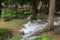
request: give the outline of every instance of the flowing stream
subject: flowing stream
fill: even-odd
[[[39,22],[43,21],[39,19],[37,20],[32,22],[28,21],[29,22],[23,25],[25,27],[20,30],[19,31],[24,33],[23,38],[22,40],[25,40],[25,38],[29,37],[30,36],[35,34],[36,33],[38,32],[36,31],[42,31],[45,27],[46,29],[46,27],[48,24],[48,20],[43,24],[39,23]],[[55,18],[54,23],[54,25],[59,25],[60,23],[60,17],[56,17],[58,18]],[[37,37],[31,37],[26,40],[34,40],[33,39]]]

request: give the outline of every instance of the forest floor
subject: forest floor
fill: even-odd
[[[13,20],[5,22],[6,21],[1,21],[0,19],[0,28],[6,28],[14,31],[14,34],[18,34],[18,30],[21,29],[22,25],[28,21],[24,19],[13,19]]]
[[[60,35],[54,35],[52,39],[53,40],[60,40]]]

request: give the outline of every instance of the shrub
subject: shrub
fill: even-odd
[[[11,12],[12,14],[11,10],[7,9],[2,9],[2,18],[7,17],[5,16],[10,17],[11,17]]]
[[[16,17],[21,19],[22,18],[26,17],[25,16],[23,10],[24,9],[19,9],[13,10],[8,8],[4,9],[6,8],[2,9],[2,14],[1,18],[6,19],[3,21],[8,20],[10,20],[16,18]]]
[[[3,21],[10,21],[11,19],[11,12],[12,14],[11,9],[10,11],[7,7],[7,9],[2,9],[2,13],[1,18],[5,20]]]
[[[10,38],[12,36],[12,32],[9,30],[5,28],[0,28],[0,40],[4,40]]]

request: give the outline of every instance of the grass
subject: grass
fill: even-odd
[[[21,36],[19,35],[16,36],[8,40],[20,40],[21,38]]]
[[[5,28],[0,28],[0,40],[4,40],[12,37],[12,32],[9,30]]]
[[[43,35],[41,36],[34,39],[35,40],[51,40],[51,35]]]
[[[3,19],[0,23],[0,28],[6,28],[10,29],[14,31],[14,34],[18,34],[18,30],[22,28],[23,24],[27,22],[27,20],[25,19],[15,19],[10,21],[4,22]]]

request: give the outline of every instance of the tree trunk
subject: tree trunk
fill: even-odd
[[[50,4],[49,13],[48,24],[48,30],[52,30],[51,29],[53,30],[54,26],[54,18],[55,6],[55,0],[50,0]]]

